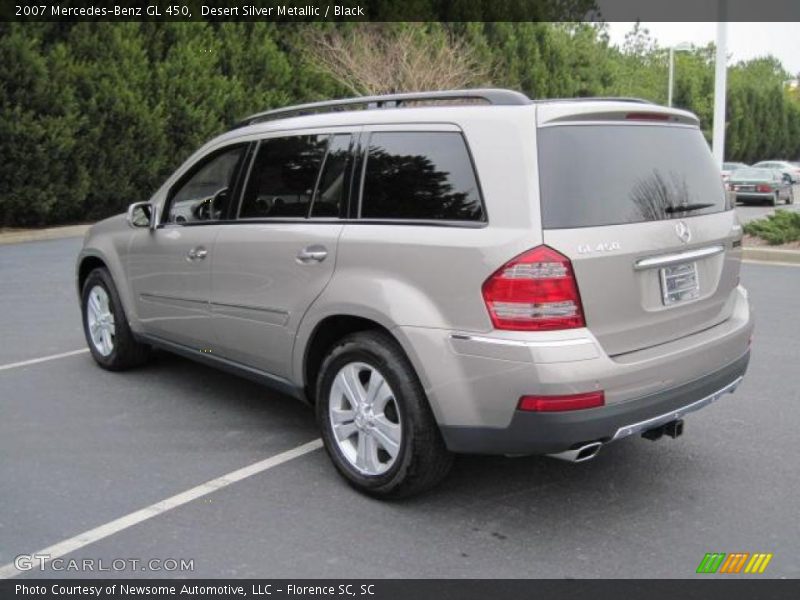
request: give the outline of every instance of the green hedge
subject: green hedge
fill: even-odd
[[[307,29],[333,27],[329,24],[221,23],[50,23],[0,24],[0,226],[34,226],[95,220],[121,211],[130,203],[148,198],[166,176],[200,144],[248,113],[293,103],[347,95],[346,91],[310,65],[299,48]],[[440,40],[442,29],[467,41],[491,69],[491,85],[519,89],[534,98],[603,95],[631,95],[666,102],[666,54],[639,28],[622,49],[609,47],[603,28],[586,24],[502,23],[431,23],[421,27]],[[795,159],[800,155],[800,100],[782,89],[786,74],[774,60],[763,59],[732,67],[729,76],[727,158],[748,161],[777,157]],[[710,136],[713,86],[713,49],[709,47],[677,55],[675,104],[699,113],[705,133]],[[465,11],[469,3],[455,3]],[[387,28],[411,25],[376,25]]]

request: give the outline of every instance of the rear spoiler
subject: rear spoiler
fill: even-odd
[[[644,104],[640,102],[624,101],[611,101],[597,100],[578,103],[541,104],[537,106],[537,125],[541,127],[561,124],[595,122],[649,122],[668,124],[679,124],[699,127],[699,119],[693,113],[686,111],[653,104]]]

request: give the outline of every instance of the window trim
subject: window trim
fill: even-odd
[[[365,139],[367,143],[361,144],[359,184],[356,201],[356,213],[354,218],[360,221],[367,221],[373,224],[421,224],[444,223],[444,226],[466,223],[482,226],[488,225],[489,219],[480,178],[472,152],[463,130],[459,129],[370,129],[364,131],[360,141]],[[482,218],[475,220],[452,220],[392,218],[363,218],[362,213],[364,190],[371,138],[376,133],[380,134],[403,133],[421,134],[436,133],[458,134],[464,145],[475,181],[479,200],[482,210]]]
[[[343,220],[349,216],[350,200],[351,195],[353,166],[355,158],[354,151],[359,134],[355,132],[333,132],[328,135],[328,142],[323,160],[317,173],[317,177],[306,217],[309,221],[323,219],[334,219]],[[320,216],[314,216],[313,211],[319,192],[319,188],[328,160],[330,154],[332,141],[337,136],[350,136],[347,152],[348,156],[344,171],[344,187],[338,217]]]
[[[182,227],[200,224],[216,224],[225,222],[229,220],[230,209],[238,194],[242,176],[243,168],[248,160],[251,142],[243,141],[236,141],[229,144],[216,147],[194,161],[178,178],[169,188],[165,195],[165,201],[160,213],[157,228],[163,228],[169,226],[178,226]],[[244,150],[234,170],[231,197],[222,218],[217,220],[200,221],[179,223],[180,222],[171,222],[167,219],[176,193],[195,175],[204,167],[220,155],[230,151],[235,148],[240,148]]]

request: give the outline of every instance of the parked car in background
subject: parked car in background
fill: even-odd
[[[753,167],[758,168],[778,169],[779,170],[790,175],[791,183],[800,183],[800,164],[787,161],[782,161],[772,160],[770,161],[762,161],[753,165]]]
[[[78,258],[76,277],[87,343],[98,365],[116,371],[143,363],[154,346],[266,383],[313,405],[327,453],[342,476],[358,489],[378,497],[408,496],[432,486],[446,474],[454,453],[545,454],[571,462],[590,460],[607,444],[638,433],[651,440],[682,435],[684,417],[735,390],[747,368],[753,323],[746,290],[739,283],[742,232],[695,114],[642,101],[603,99],[535,101],[509,90],[456,90],[328,101],[259,113],[206,144],[180,167],[151,198],[91,227]]]
[[[778,169],[758,168],[747,168],[734,171],[728,183],[729,189],[736,194],[736,201],[749,202],[756,201],[769,203],[774,206],[783,200],[787,204],[793,204],[793,195],[792,184],[790,175]]]
[[[722,177],[723,181],[727,182],[730,178],[731,174],[735,171],[743,168],[747,168],[749,166],[747,164],[738,162],[724,162],[722,166]]]

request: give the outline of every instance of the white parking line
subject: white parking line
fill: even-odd
[[[41,561],[45,562],[62,557],[83,547],[131,527],[137,524],[247,478],[312,452],[322,447],[322,440],[318,438],[307,443],[211,480],[188,490],[107,523],[50,546],[32,554],[25,554],[25,556],[46,556],[46,559],[34,559],[37,569]],[[13,562],[0,567],[0,579],[7,579],[28,571],[19,571]]]
[[[800,264],[796,263],[783,262],[773,261],[768,261],[748,259],[743,259],[742,263],[748,264],[752,264],[772,266],[793,267],[800,267]]]
[[[23,361],[1,365],[0,366],[0,371],[12,369],[40,363],[58,359],[89,352],[88,347],[83,349],[75,350],[58,354]]]

